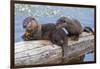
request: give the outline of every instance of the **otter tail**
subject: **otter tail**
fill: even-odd
[[[94,34],[94,32],[92,28],[90,27],[86,27],[88,26],[84,27],[83,31],[85,32]]]

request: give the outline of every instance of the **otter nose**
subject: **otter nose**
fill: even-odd
[[[27,26],[27,27],[31,27],[32,25],[32,23],[30,21],[28,25]]]

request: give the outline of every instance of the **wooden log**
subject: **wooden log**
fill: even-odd
[[[51,43],[50,41],[46,40],[36,40],[38,41],[34,40],[36,41],[26,41],[15,43],[15,64],[16,66],[27,65],[39,65],[43,64],[41,65],[46,64],[61,64],[62,60],[62,49],[61,47]],[[83,32],[80,36],[79,40],[77,41],[72,41],[69,39],[68,43],[68,47],[67,52],[66,52],[68,56],[66,57],[68,58],[64,59],[65,60],[64,63],[67,63],[74,59],[76,59],[81,56],[85,54],[94,50],[94,36],[90,34],[84,33]]]

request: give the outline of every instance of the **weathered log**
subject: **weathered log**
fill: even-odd
[[[62,49],[61,47],[51,43],[50,41],[44,40],[36,40],[38,41],[34,40],[36,41],[26,41],[15,43],[15,64],[16,66],[27,65],[39,65],[43,64],[41,65],[46,64],[61,64],[62,60]],[[94,51],[94,36],[90,34],[88,34],[84,32],[84,33],[81,34],[79,40],[77,41],[71,41],[69,38],[68,44],[68,48],[66,54],[67,52],[68,57],[65,59],[63,60],[65,60],[64,63],[67,63],[74,59],[76,59],[81,56],[89,52]]]

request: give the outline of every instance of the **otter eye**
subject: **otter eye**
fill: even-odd
[[[58,23],[65,23],[67,21],[63,20],[59,20]]]
[[[23,28],[26,28],[27,24],[27,22],[23,23]]]
[[[67,21],[63,20],[62,19],[62,23],[65,23]]]

